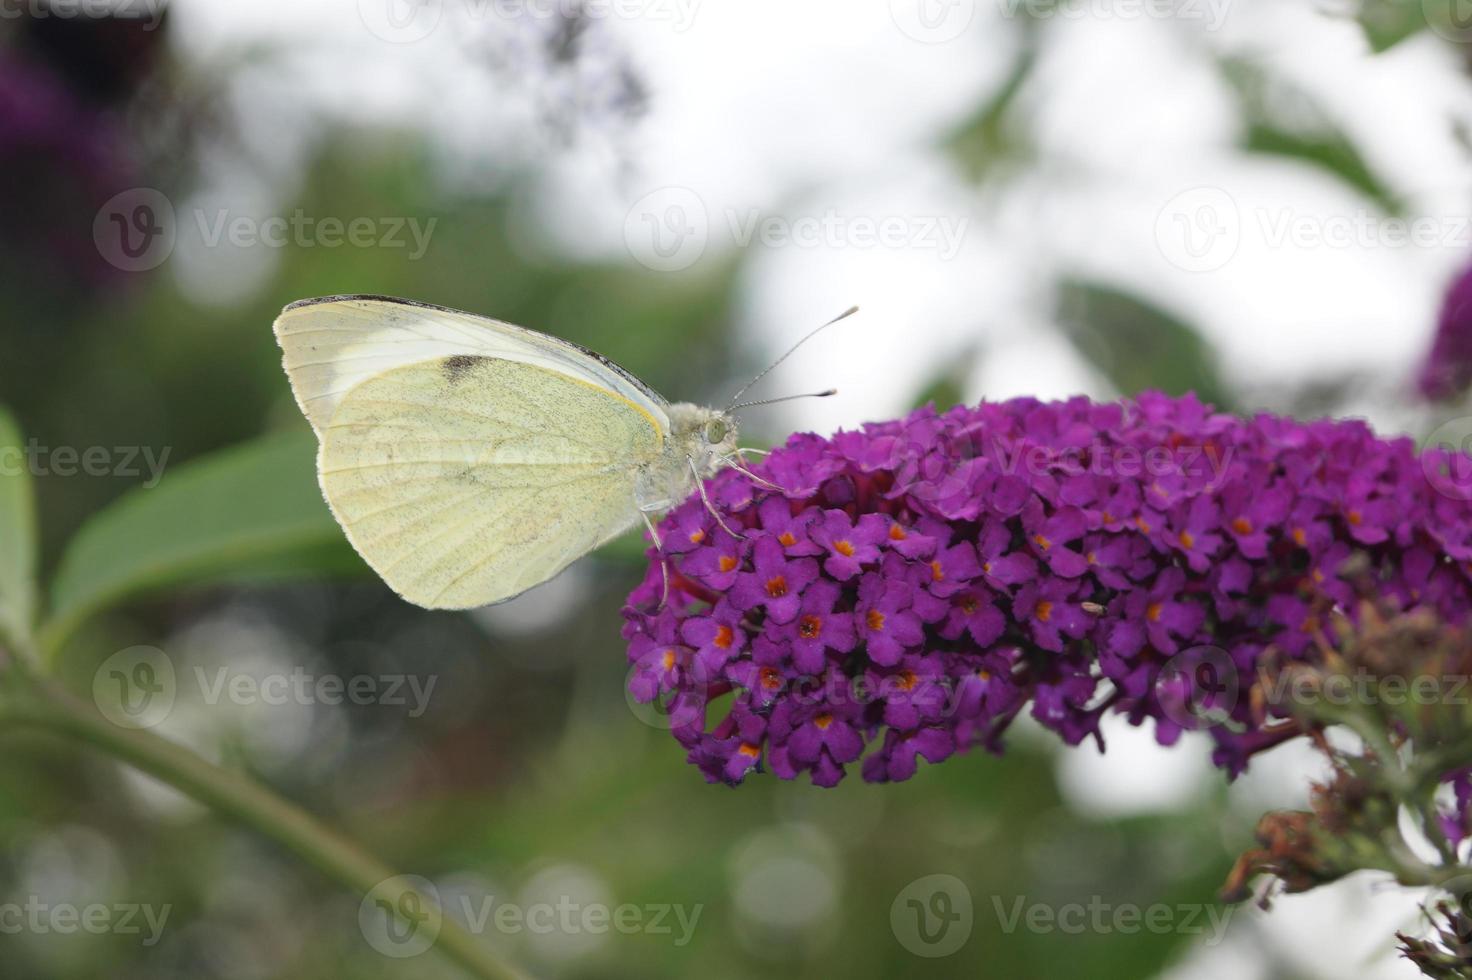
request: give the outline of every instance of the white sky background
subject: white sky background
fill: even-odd
[[[749,246],[744,257],[740,334],[764,357],[854,302],[864,312],[794,355],[760,390],[764,396],[838,386],[840,397],[768,408],[763,428],[827,430],[899,413],[922,386],[972,346],[984,351],[967,377],[969,398],[1113,392],[1052,325],[1049,289],[1061,272],[1083,273],[1133,290],[1196,324],[1219,350],[1225,375],[1240,382],[1299,382],[1357,368],[1399,384],[1426,346],[1443,284],[1471,251],[1472,167],[1453,137],[1453,121],[1472,123],[1472,90],[1452,50],[1429,33],[1372,59],[1356,26],[1309,0],[1191,0],[1192,17],[1143,17],[1132,0],[1082,0],[1048,29],[1041,60],[1021,102],[1042,163],[1001,192],[970,185],[935,144],[994,88],[1008,68],[1016,37],[1003,0],[627,0],[605,25],[640,68],[651,95],[649,115],[623,141],[632,165],[618,170],[606,145],[538,159],[533,100],[470,64],[468,43],[496,25],[491,0],[428,0],[415,16],[407,0],[258,0],[236,3],[179,0],[172,8],[179,52],[202,72],[256,40],[284,45],[285,58],[240,77],[241,117],[288,179],[319,111],[370,124],[423,127],[446,148],[448,179],[474,181],[535,161],[546,176],[523,218],[535,246],[624,261],[656,261],[647,221],[707,231],[685,238],[670,275],[699,275],[731,256],[733,227],[756,215],[842,219],[835,241]],[[1252,55],[1314,96],[1439,240],[1428,248],[1393,244],[1370,202],[1325,174],[1273,158],[1246,158],[1233,147],[1243,126],[1234,98],[1209,61],[1211,55]],[[1282,913],[1238,923],[1235,942],[1191,958],[1170,979],[1255,975],[1264,949],[1324,951],[1343,960],[1326,968],[1296,963],[1308,976],[1414,977],[1386,951],[1350,947],[1347,933],[1378,942],[1409,917],[1415,901],[1377,895],[1372,912],[1359,882],[1285,902]],[[1158,790],[1163,780],[1195,793],[1202,773],[1125,731],[1106,760],[1079,750],[1059,772],[1066,794],[1089,812],[1168,808],[1180,803]],[[1240,792],[1290,805],[1302,799],[1303,769],[1265,764]],[[868,247],[856,239],[856,221],[901,220],[913,246]],[[185,286],[218,285],[183,253],[175,268]],[[950,250],[924,230],[935,219],[965,230]],[[1199,251],[1187,251],[1183,226],[1208,236]],[[1300,227],[1298,242],[1273,240],[1284,221]],[[1347,229],[1355,241],[1337,244],[1314,240]]]

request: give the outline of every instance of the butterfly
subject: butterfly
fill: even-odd
[[[493,319],[430,304],[373,295],[343,295],[297,301],[285,308],[273,325],[295,400],[318,436],[317,476],[328,506],[354,548],[397,594],[413,604],[432,609],[466,609],[505,601],[553,577],[579,558],[643,519],[657,548],[660,541],[650,516],[684,501],[724,466],[739,466],[737,409],[770,402],[735,403],[766,371],[740,390],[726,410],[669,402],[630,373],[597,353],[567,341]]]

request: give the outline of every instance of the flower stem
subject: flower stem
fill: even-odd
[[[84,742],[134,766],[222,814],[229,816],[283,845],[331,878],[362,895],[374,894],[398,914],[405,908],[429,908],[436,904],[433,899],[302,810],[241,775],[213,765],[184,748],[151,732],[118,727],[53,683],[30,678],[22,680],[13,670],[0,706],[0,725],[36,728]],[[525,980],[525,974],[502,959],[448,917],[441,914],[435,946],[478,980]]]

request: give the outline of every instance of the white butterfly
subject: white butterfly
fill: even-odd
[[[586,552],[619,535],[642,517],[654,535],[648,515],[680,503],[723,466],[736,465],[737,425],[731,412],[667,401],[610,360],[575,344],[492,319],[427,304],[376,296],[335,296],[300,301],[287,306],[273,325],[296,400],[319,437],[318,476],[326,501],[354,548],[400,596],[426,608],[462,609],[504,601],[554,576]]]

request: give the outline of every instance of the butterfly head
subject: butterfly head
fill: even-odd
[[[738,424],[734,416],[721,410],[688,404],[671,405],[671,441],[677,452],[693,460],[702,478],[709,477],[721,468],[724,460],[736,450],[738,443]]]

